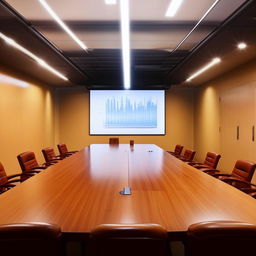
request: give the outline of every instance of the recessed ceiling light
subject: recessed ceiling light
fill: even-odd
[[[124,88],[126,89],[130,89],[131,83],[131,79],[130,68],[131,70],[130,63],[130,26],[129,7],[129,0],[120,0],[121,23],[121,28],[122,48],[122,60],[123,70]]]
[[[29,87],[29,84],[28,83],[21,80],[16,79],[12,77],[2,74],[0,74],[0,81],[7,84],[14,85],[20,87],[25,88]]]
[[[117,2],[117,0],[105,0],[105,3],[111,5],[115,5]]]
[[[241,43],[237,44],[237,48],[241,50],[245,49],[247,46],[247,44],[243,42],[239,42]]]
[[[201,74],[215,65],[221,62],[221,59],[217,57],[215,58],[214,58],[210,61],[212,62],[210,62],[197,71],[185,80],[187,81],[185,82],[189,82],[193,79]]]
[[[34,60],[43,67],[49,71],[67,82],[68,78],[66,77],[62,74],[53,68],[42,59],[38,57],[34,54],[22,46],[17,43],[12,39],[6,36],[0,32],[0,38],[1,38],[8,44],[17,49]]]
[[[168,17],[174,17],[180,6],[183,0],[171,0],[171,1],[166,12],[165,16]]]
[[[72,31],[69,28],[59,17],[47,3],[45,0],[38,0],[46,10],[52,17],[66,32],[84,51],[85,49],[86,51],[87,47]]]

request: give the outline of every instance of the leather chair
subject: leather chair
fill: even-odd
[[[60,256],[61,254],[60,237],[61,239],[61,231],[59,227],[55,225],[44,223],[20,223],[16,224],[10,224],[0,225],[0,245],[1,255],[15,256],[19,255],[34,256]]]
[[[207,152],[206,157],[203,163],[197,162],[189,162],[188,164],[193,166],[194,167],[203,171],[210,169],[216,169],[216,168],[221,157],[221,155],[213,152]]]
[[[67,157],[79,151],[68,151],[66,144],[59,144],[57,145],[59,152],[60,155],[63,159],[63,157]]]
[[[28,172],[19,174],[15,174],[8,176],[7,175],[5,171],[4,167],[0,161],[0,194],[5,192],[13,187],[27,178],[28,178],[34,175],[34,173],[32,173]]]
[[[196,152],[192,150],[186,149],[183,156],[180,156],[176,157],[183,161],[185,162],[189,162],[193,161],[194,157]]]
[[[42,170],[47,168],[50,165],[46,163],[39,165],[36,159],[34,152],[28,151],[23,153],[22,153],[17,156],[17,158],[19,162],[21,169],[23,173],[28,173],[26,172],[34,173],[34,174],[38,173]]]
[[[49,147],[42,149],[42,152],[45,159],[46,163],[57,163],[58,161],[63,159],[65,157],[57,156],[56,155],[53,148]]]
[[[98,226],[91,231],[89,251],[89,255],[96,256],[132,256],[140,256],[144,255],[151,256],[159,256],[168,255],[167,236],[167,231],[161,226],[157,224],[129,224],[125,225],[113,224],[104,224]]]
[[[205,171],[209,174],[237,188],[245,188],[247,183],[249,186],[249,181],[250,183],[255,171],[256,165],[256,164],[251,162],[242,160],[238,160],[235,165],[233,169],[231,174],[226,174],[222,173],[221,174],[219,170],[213,170]]]
[[[174,152],[168,151],[167,152],[177,157],[178,156],[180,156],[183,149],[183,146],[178,144],[175,146]]]
[[[244,223],[233,221],[212,221],[210,222],[203,222],[194,224],[189,227],[187,233],[187,240],[185,248],[185,256],[230,256],[228,255],[237,256],[253,255],[255,250],[256,238],[256,225],[252,224]]]
[[[119,143],[119,138],[109,138],[109,144],[112,145],[118,145]]]

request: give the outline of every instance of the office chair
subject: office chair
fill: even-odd
[[[57,145],[59,152],[60,156],[63,157],[67,157],[79,151],[68,151],[66,144],[59,144]]]
[[[211,221],[207,222],[203,222],[194,224],[189,227],[187,233],[187,241],[185,244],[185,256],[226,256],[230,255],[235,256],[249,255],[253,255],[255,250],[256,236],[256,225],[252,224],[233,221]]]
[[[216,169],[216,168],[221,157],[221,155],[213,152],[207,152],[206,157],[203,163],[197,162],[189,162],[188,164],[193,166],[194,167],[203,171],[210,169]]]
[[[103,224],[98,226],[91,231],[89,251],[89,255],[96,256],[121,256],[119,255],[128,256],[140,256],[144,255],[151,256],[165,256],[168,254],[167,237],[167,232],[164,228],[157,224],[129,224],[125,225],[119,224]]]
[[[22,153],[17,156],[18,161],[19,161],[20,166],[23,173],[28,173],[26,172],[34,173],[34,174],[38,173],[42,170],[47,168],[50,164],[45,163],[41,165],[39,165],[36,159],[34,152],[28,151],[23,153]],[[26,177],[23,178],[26,179]]]
[[[34,256],[60,256],[61,247],[60,245],[61,231],[59,227],[55,225],[44,223],[18,223],[16,224],[8,224],[0,225],[0,247],[1,255],[15,256],[19,255]]]
[[[63,159],[65,157],[57,156],[56,155],[53,148],[49,147],[42,149],[42,152],[45,159],[46,163],[57,163],[58,161]]]
[[[238,160],[235,165],[233,169],[231,174],[226,174],[222,173],[221,174],[219,170],[209,170],[205,172],[219,179],[237,188],[248,188],[250,187],[250,183],[254,173],[255,172],[256,164],[251,162],[242,160]]]
[[[109,138],[109,144],[112,145],[118,145],[119,143],[119,138]]]
[[[28,178],[34,175],[34,173],[32,173],[28,172],[19,174],[15,174],[8,176],[7,175],[5,171],[4,167],[0,161],[0,194],[5,192],[13,187],[27,178]]]
[[[186,149],[184,153],[184,155],[180,156],[178,156],[176,157],[185,162],[189,162],[193,161],[193,159],[195,155],[196,152],[192,150]]]
[[[177,157],[178,156],[180,156],[183,149],[183,146],[178,144],[175,146],[174,152],[168,151],[167,152]]]

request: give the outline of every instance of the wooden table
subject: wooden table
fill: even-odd
[[[256,224],[256,200],[234,188],[186,164],[167,153],[157,146],[149,144],[143,145],[136,145],[132,148],[128,145],[110,146],[106,144],[94,144],[55,165],[0,196],[0,224],[6,223],[29,222],[47,222],[59,224],[65,234],[82,235],[87,236],[92,228],[101,223],[158,223],[167,229],[171,237],[178,237],[186,232],[189,225],[196,222],[211,220],[233,220],[249,222]],[[120,195],[119,191],[125,186],[131,186],[133,195]]]

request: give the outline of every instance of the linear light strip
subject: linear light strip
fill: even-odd
[[[12,77],[2,74],[0,74],[0,82],[6,83],[12,85],[14,85],[20,87],[25,88],[29,87],[29,84],[28,83],[21,80],[16,79]]]
[[[204,66],[196,72],[190,76],[190,77],[186,79],[186,82],[190,82],[193,79],[201,74],[215,65],[221,62],[221,59],[217,57],[213,59],[212,60],[212,61],[208,63],[208,64]]]
[[[129,7],[129,0],[120,0],[121,23],[121,27],[122,47],[122,58],[124,82],[124,88],[126,89],[130,89],[131,85],[130,56],[130,26]]]
[[[43,67],[49,71],[67,82],[68,78],[66,77],[62,74],[53,68],[42,59],[38,57],[34,54],[14,41],[14,40],[6,36],[2,33],[0,31],[0,38],[1,38],[7,43],[20,51],[34,60]]]
[[[184,38],[173,50],[172,53],[176,51],[183,43],[193,32],[200,24],[204,19],[211,11],[217,4],[220,0],[216,0],[206,12],[202,17],[192,29]]]
[[[180,6],[182,2],[182,0],[172,0],[170,3],[165,15],[167,17],[173,17],[176,13]]]
[[[66,32],[83,50],[87,50],[87,46],[72,32],[69,28],[59,17],[47,3],[45,0],[38,0],[42,5],[55,20]]]

